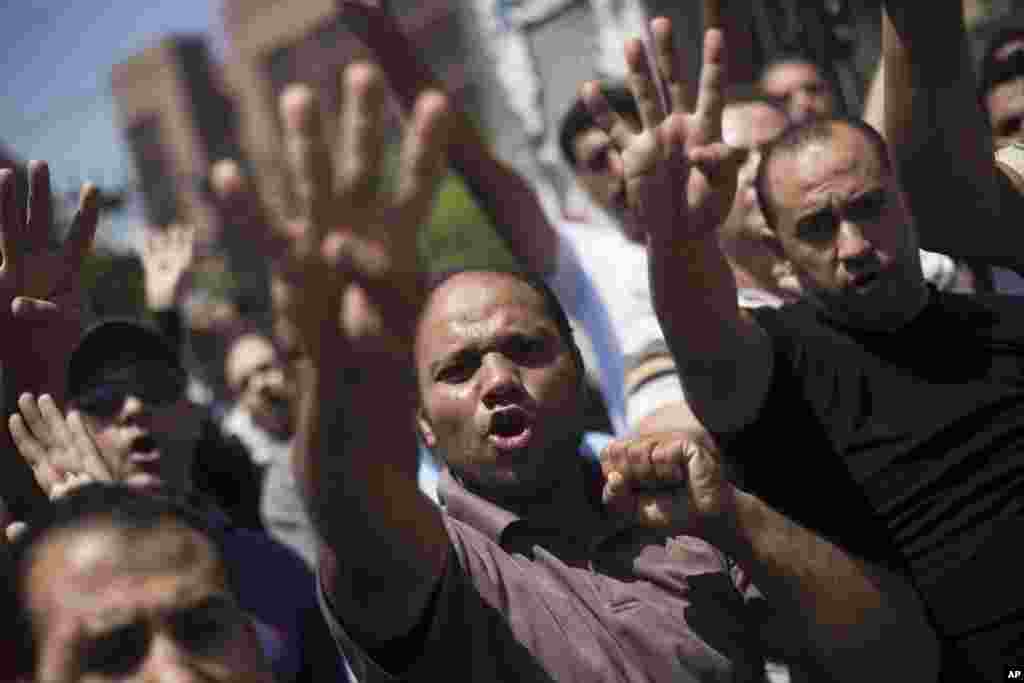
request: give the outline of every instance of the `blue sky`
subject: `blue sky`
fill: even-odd
[[[5,92],[0,101],[0,141],[22,159],[40,158],[49,161],[56,190],[68,191],[88,179],[105,186],[130,183],[135,171],[118,131],[116,109],[110,94],[110,67],[150,45],[167,33],[205,33],[216,56],[224,55],[225,43],[219,15],[220,3],[216,0],[106,0],[73,2],[49,0],[8,0],[0,17],[0,44],[6,57],[0,64],[0,78]],[[129,241],[135,225],[141,220],[135,207],[114,223],[108,221],[103,228],[104,235],[118,243]]]

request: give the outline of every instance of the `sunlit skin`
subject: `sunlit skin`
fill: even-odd
[[[722,133],[724,141],[731,147],[746,150],[747,155],[737,175],[737,187],[731,211],[719,233],[721,245],[733,264],[739,286],[761,288],[785,297],[799,297],[800,286],[789,265],[782,257],[777,237],[767,226],[759,204],[754,183],[762,152],[762,147],[780,134],[789,122],[781,110],[762,102],[746,102],[727,106],[723,113]]]
[[[427,445],[442,454],[449,467],[471,487],[499,499],[528,497],[557,484],[567,471],[574,470],[579,439],[581,380],[569,348],[546,311],[540,293],[510,275],[472,272],[455,275],[432,294],[419,324],[415,350],[418,383],[421,397],[419,427]]]
[[[785,61],[771,66],[761,77],[760,84],[762,91],[774,101],[784,108],[792,121],[801,122],[813,117],[826,117],[836,114],[837,104],[832,88],[813,64],[801,61]]]
[[[621,167],[621,162],[615,158],[619,153],[612,143],[607,133],[599,128],[595,127],[584,131],[576,137],[573,144],[576,156],[575,174],[577,181],[594,203],[616,219],[624,236],[631,241],[641,243],[645,241],[645,232],[630,218],[627,208],[625,185],[622,176],[612,171],[616,163]]]
[[[113,480],[131,486],[155,490],[167,487],[177,490],[189,490],[194,451],[200,432],[200,418],[196,407],[183,395],[168,403],[156,404],[134,394],[127,394],[115,414],[108,416],[91,414],[86,410],[81,410],[84,423],[113,475]],[[152,381],[154,370],[144,370],[138,364],[114,370],[103,377],[99,382],[114,384],[131,384]],[[72,401],[72,408],[78,408]]]
[[[271,683],[272,677],[252,625],[233,598],[221,564],[210,541],[195,531],[170,520],[156,528],[138,534],[113,529],[99,521],[85,528],[57,532],[33,552],[25,586],[27,603],[38,645],[37,673],[43,670],[55,680],[94,683],[114,681],[161,683],[200,681]]]
[[[768,170],[768,191],[777,215],[776,230],[786,255],[792,261],[805,293],[820,302],[827,313],[841,323],[860,329],[896,329],[912,319],[923,308],[927,295],[917,251],[917,238],[905,199],[892,173],[886,172],[875,149],[863,133],[843,124],[833,124],[833,134],[830,140],[812,141],[795,149],[773,155]]]
[[[227,355],[225,365],[226,378],[241,407],[248,412],[255,424],[276,438],[283,441],[290,439],[294,431],[296,396],[296,384],[292,373],[270,340],[259,334],[247,334],[240,337],[232,346]]]

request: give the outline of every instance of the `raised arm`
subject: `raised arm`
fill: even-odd
[[[98,218],[97,190],[90,184],[82,188],[77,211],[67,241],[55,249],[49,243],[51,224],[51,194],[49,170],[45,162],[33,161],[29,168],[30,197],[18,197],[14,174],[9,170],[0,170],[0,335],[0,363],[3,369],[4,409],[15,412],[21,392],[49,393],[59,402],[63,400],[67,360],[81,332],[84,313],[80,277],[82,263],[95,235]],[[8,429],[0,429],[0,491],[14,515],[24,520],[47,499],[37,486],[28,467],[17,453]]]
[[[557,234],[547,218],[538,199],[524,178],[496,157],[489,145],[468,115],[455,104],[451,105],[453,122],[450,136],[449,161],[468,187],[514,255],[523,265],[542,275],[549,274],[556,266],[558,242]],[[364,41],[383,70],[404,109],[410,112],[418,96],[429,89],[443,90],[443,86],[392,15],[378,3],[366,0],[339,0],[339,6],[348,26]]]
[[[601,457],[606,481],[603,497],[607,507],[635,524],[670,533],[700,536],[731,556],[763,593],[780,619],[783,632],[766,635],[808,669],[824,672],[824,679],[837,681],[894,680],[935,681],[938,664],[938,642],[913,587],[902,577],[872,566],[783,516],[758,498],[735,487],[726,476],[720,456],[711,444],[668,432],[611,444]]]
[[[164,228],[152,227],[147,228],[140,254],[143,269],[146,306],[155,319],[160,330],[171,342],[174,349],[180,349],[183,342],[183,332],[180,314],[177,309],[177,303],[186,284],[193,264],[195,231],[192,226],[172,225]]]
[[[919,3],[887,0],[883,24],[885,134],[918,225],[922,248],[1024,272],[1024,234],[1019,227],[1024,214],[1024,198],[994,161],[991,130],[976,93],[976,86],[959,0]]]
[[[375,647],[407,634],[418,623],[446,563],[450,546],[438,509],[417,490],[417,449],[413,418],[416,404],[412,361],[413,333],[425,290],[417,261],[415,232],[428,215],[434,193],[444,171],[443,152],[446,105],[441,95],[431,92],[417,99],[403,143],[396,198],[381,196],[377,186],[384,146],[383,113],[386,94],[384,81],[376,68],[359,63],[348,68],[344,80],[344,109],[339,128],[344,143],[335,169],[321,126],[317,98],[307,87],[291,86],[281,98],[286,150],[301,219],[295,222],[272,216],[266,220],[277,229],[287,250],[280,258],[279,271],[296,293],[282,313],[295,325],[308,360],[302,372],[299,427],[292,455],[296,478],[322,542],[321,576],[330,602],[352,636],[364,647]],[[245,191],[237,168],[222,167],[215,177],[220,195]],[[257,208],[246,213],[251,219],[268,211]]]
[[[754,321],[738,308],[736,285],[727,261],[719,247],[716,231],[728,213],[734,191],[738,157],[720,141],[724,78],[724,44],[721,30],[711,29],[706,32],[704,56],[696,108],[691,114],[683,102],[673,97],[671,115],[663,113],[642,45],[636,39],[625,45],[631,87],[641,115],[641,129],[634,129],[608,106],[595,82],[584,85],[583,96],[599,125],[609,133],[620,152],[629,208],[647,231],[651,289],[656,311],[683,382],[692,411],[711,432],[724,433],[739,429],[756,417],[770,380],[771,343]],[[666,92],[683,92],[672,85],[681,76],[671,68],[675,63],[670,21],[661,17],[651,23],[660,78],[667,82]]]

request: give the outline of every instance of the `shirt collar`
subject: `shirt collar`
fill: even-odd
[[[495,542],[500,544],[502,535],[512,524],[523,520],[519,515],[492,502],[468,490],[456,480],[448,468],[444,467],[438,477],[438,497],[447,514],[457,520],[473,527]],[[603,479],[598,465],[590,459],[581,456],[580,465],[584,472],[588,497],[594,505],[601,508],[601,491]],[[551,527],[550,521],[546,525],[543,520],[528,520],[529,526],[538,528]],[[609,526],[608,532],[617,531],[620,525],[613,522]],[[556,525],[553,530],[565,531]]]
[[[501,533],[514,522],[520,519],[518,515],[487,500],[469,491],[456,481],[446,466],[439,475],[438,484],[438,496],[448,514],[452,517],[473,527],[487,536],[496,543],[500,542]]]

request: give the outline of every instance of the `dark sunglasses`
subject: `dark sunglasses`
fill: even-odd
[[[183,374],[160,374],[162,375],[148,380],[144,379],[99,384],[89,388],[73,400],[74,405],[82,412],[99,418],[111,418],[120,411],[126,398],[131,394],[148,406],[157,407],[169,405],[180,399],[184,394],[187,383]]]

